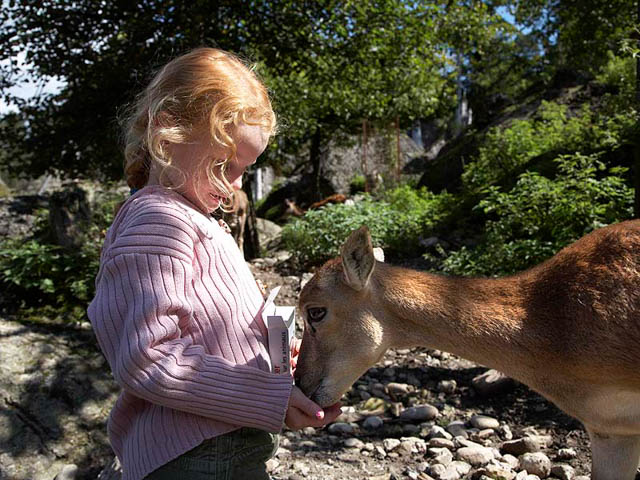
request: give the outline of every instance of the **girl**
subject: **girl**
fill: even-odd
[[[121,206],[105,239],[96,285],[96,294],[87,312],[103,352],[122,391],[107,421],[111,444],[123,467],[123,480],[158,479],[268,479],[265,463],[277,447],[277,434],[285,423],[291,428],[327,425],[340,413],[339,404],[323,410],[292,384],[292,377],[273,374],[270,369],[266,330],[259,314],[264,300],[235,242],[209,215],[218,208],[229,209],[232,190],[240,188],[244,171],[263,152],[277,125],[266,90],[253,72],[233,55],[216,49],[200,48],[170,62],[162,68],[139,98],[126,126],[125,170],[130,187],[138,190]]]

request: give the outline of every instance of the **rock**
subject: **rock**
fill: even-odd
[[[351,423],[360,421],[363,417],[363,415],[357,411],[355,407],[351,406],[344,406],[340,415],[336,420],[337,423]]]
[[[558,450],[557,455],[557,459],[562,460],[569,460],[573,459],[577,457],[577,452],[572,448],[563,448]]]
[[[386,387],[389,394],[392,398],[396,398],[404,396],[409,394],[411,390],[410,386],[406,384],[391,382]]]
[[[445,448],[450,449],[450,450],[454,448],[454,442],[451,440],[444,438],[437,438],[437,437],[430,440],[429,439],[428,445],[429,447],[438,448]]]
[[[486,466],[477,470],[477,472],[473,475],[480,475],[480,479],[484,477],[493,480],[514,480],[517,474],[508,466],[498,465],[494,465],[490,464]]]
[[[500,448],[501,451],[515,456],[519,456],[526,453],[530,453],[539,451],[539,445],[537,439],[533,437],[524,437],[519,439],[503,442]]]
[[[446,429],[449,433],[455,437],[457,436],[461,436],[468,439],[468,433],[465,426],[465,422],[461,421],[452,421],[447,425]]]
[[[266,464],[267,470],[267,472],[273,472],[280,464],[280,463],[277,459],[273,458],[267,460]]]
[[[330,425],[327,429],[329,433],[334,434],[353,434],[354,430],[354,427],[348,423],[341,422],[337,422]]]
[[[410,436],[415,436],[419,434],[421,430],[419,426],[411,423],[409,423],[402,426],[402,431],[403,435]]]
[[[530,474],[536,475],[543,479],[548,477],[551,471],[551,461],[543,452],[536,452],[534,453],[525,453],[519,458],[520,462],[520,468],[527,471]]]
[[[496,370],[491,369],[477,376],[472,380],[471,384],[477,393],[482,396],[494,396],[503,393],[512,388],[516,384],[513,380],[502,373]]]
[[[453,440],[453,436],[442,427],[437,425],[433,425],[435,426],[431,427],[427,435],[427,439],[441,438],[449,440]]]
[[[508,441],[513,439],[513,434],[509,426],[507,425],[503,425],[501,426],[500,426],[498,431],[501,438]]]
[[[443,380],[438,383],[437,388],[436,386],[437,391],[448,394],[451,394],[455,392],[457,387],[457,382],[454,380]]]
[[[519,468],[519,460],[514,456],[510,454],[506,454],[502,456],[502,461],[507,464],[511,466],[511,468],[515,470]]]
[[[456,450],[456,458],[469,464],[475,467],[480,467],[487,464],[494,459],[494,454],[489,448],[481,447],[464,447]]]
[[[378,416],[368,416],[362,423],[362,427],[369,430],[373,430],[378,429],[383,426],[384,423],[382,419]]]
[[[390,452],[394,450],[398,447],[400,446],[401,442],[399,439],[393,438],[388,438],[383,440],[383,444],[385,452]]]
[[[361,449],[364,447],[364,442],[356,438],[351,437],[351,438],[346,439],[344,442],[344,446],[348,448],[352,448]]]
[[[561,480],[574,480],[575,472],[574,468],[569,465],[563,464],[559,464],[551,467],[550,473],[555,477]]]
[[[62,190],[54,192],[50,195],[49,222],[49,226],[54,243],[68,249],[74,249],[80,247],[85,240],[85,235],[89,228],[91,217],[91,212],[87,198],[86,192],[78,185],[73,185]]]
[[[408,454],[424,454],[427,450],[426,442],[420,438],[414,437],[404,437],[400,439],[401,443],[399,449],[404,452]]]
[[[453,461],[453,455],[451,451],[447,448],[429,448],[428,452],[431,457],[432,462],[444,465],[447,465]]]
[[[60,472],[53,480],[75,480],[78,472],[78,467],[74,464],[69,464],[64,466]]]
[[[529,474],[525,471],[521,471],[516,475],[515,480],[542,480],[537,475]]]
[[[470,419],[470,424],[475,428],[480,430],[487,429],[496,429],[499,427],[499,423],[497,419],[488,416],[480,415],[475,415]]]
[[[422,405],[408,408],[400,412],[399,418],[402,420],[414,422],[421,422],[431,420],[437,417],[438,413],[438,409],[436,407],[426,404]]]
[[[121,466],[117,457],[114,457],[102,470],[98,475],[97,480],[120,480],[122,471]]]

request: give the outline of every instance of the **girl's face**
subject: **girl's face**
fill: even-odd
[[[206,213],[210,213],[217,209],[226,199],[223,193],[215,188],[208,180],[205,168],[213,162],[223,159],[226,151],[212,144],[209,133],[202,133],[192,142],[184,144],[171,144],[169,148],[173,165],[183,172],[186,177],[185,181],[176,189],[188,200]],[[267,146],[268,136],[261,127],[244,124],[240,124],[232,135],[236,143],[237,151],[236,157],[228,161],[225,173],[226,180],[231,184],[234,190],[242,189],[242,177],[247,168],[256,162]],[[174,181],[175,172],[167,169],[168,178]],[[179,179],[176,184],[180,185]]]

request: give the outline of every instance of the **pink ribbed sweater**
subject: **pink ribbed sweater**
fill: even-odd
[[[137,480],[209,438],[246,426],[275,432],[281,430],[292,385],[291,377],[271,374],[266,329],[259,314],[264,301],[252,275],[232,237],[179,194],[160,186],[148,186],[136,193],[122,206],[106,236],[96,283],[96,295],[88,309],[88,314],[100,346],[122,391],[109,417],[108,428],[111,444],[123,467],[123,480]]]

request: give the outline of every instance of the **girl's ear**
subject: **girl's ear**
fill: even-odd
[[[375,259],[370,235],[367,226],[362,226],[348,237],[341,249],[342,264],[346,283],[356,291],[360,291],[367,287],[370,278],[374,268],[376,259]]]

